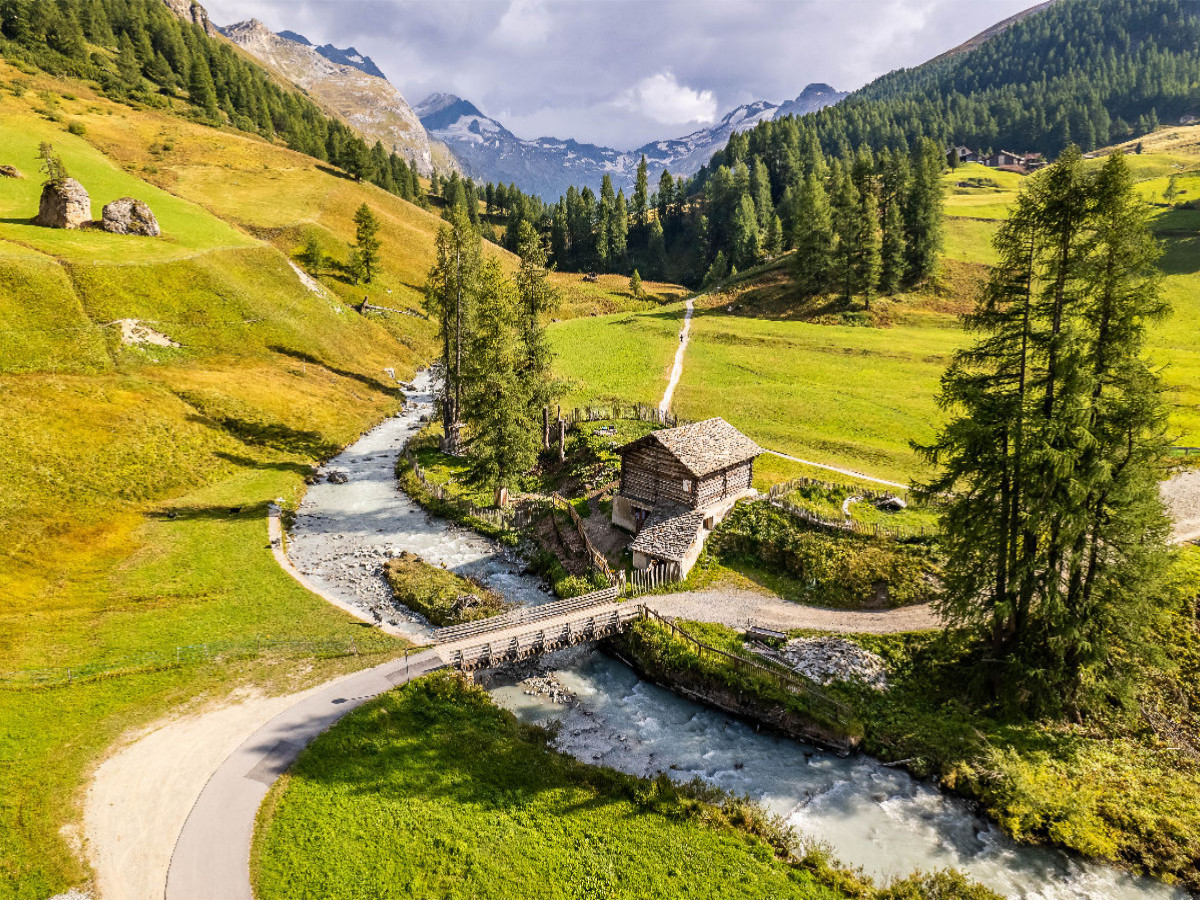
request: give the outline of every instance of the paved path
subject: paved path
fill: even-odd
[[[681,378],[685,353],[690,339],[690,330],[691,322],[694,311],[694,298],[689,298],[686,302],[686,308],[684,322],[680,335],[680,341],[676,354],[669,382],[659,406],[660,412],[669,413],[675,390]]]
[[[776,595],[743,589],[719,587],[697,591],[645,597],[638,600],[663,615],[741,628],[756,625],[783,631],[802,628],[807,628],[846,633],[870,633],[879,634],[938,629],[942,624],[929,605],[925,605],[875,611],[840,610],[800,605],[786,601]]]
[[[371,698],[442,666],[441,660],[434,651],[426,651],[407,660],[397,660],[351,675],[317,689],[264,724],[217,769],[198,798],[178,838],[170,864],[165,893],[166,900],[253,900],[249,869],[250,849],[257,812],[268,790],[312,739]]]

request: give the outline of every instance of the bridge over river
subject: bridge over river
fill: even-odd
[[[641,604],[619,602],[622,589],[616,586],[579,597],[534,607],[519,608],[499,616],[436,630],[433,634],[434,649],[445,664],[467,672],[538,657],[564,648],[616,635],[626,630],[632,622],[647,616],[647,608]]]

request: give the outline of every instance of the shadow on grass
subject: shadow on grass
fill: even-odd
[[[281,461],[265,461],[217,450],[214,455],[219,458],[241,467],[254,469],[291,472],[306,476],[311,474],[313,470],[312,465],[305,463]]]
[[[1186,235],[1176,234],[1161,236],[1165,252],[1160,262],[1160,268],[1168,275],[1184,275],[1193,274],[1200,270],[1200,235],[1191,233]]]
[[[269,345],[268,349],[281,355],[309,364],[321,367],[339,376],[356,381],[371,389],[380,393],[393,394],[399,389],[398,385],[389,383],[377,378],[339,368],[306,352],[278,345]]]
[[[218,427],[248,446],[259,446],[316,459],[324,459],[332,456],[340,450],[340,446],[329,440],[319,432],[294,428],[280,423],[247,420],[228,414],[215,412],[205,413],[190,413],[187,420],[200,424]]]
[[[333,177],[357,183],[361,181],[341,170],[323,164],[319,164],[315,167],[320,171]]]
[[[590,766],[548,748],[550,731],[521,723],[510,712],[495,707],[481,690],[459,683],[454,676],[443,672],[406,685],[369,708],[351,713],[335,730],[318,738],[292,768],[293,778],[334,786],[365,798],[419,796],[423,799],[447,799],[466,810],[510,811],[520,808],[549,820],[579,812],[595,811],[616,803],[631,803],[638,814],[681,815],[683,790],[670,783],[650,782],[605,768]],[[303,734],[298,732],[294,742],[303,744]]]
[[[153,511],[148,514],[149,519],[183,522],[204,520],[217,521],[259,520],[266,516],[269,504],[265,501],[237,506],[188,506],[167,508]]]

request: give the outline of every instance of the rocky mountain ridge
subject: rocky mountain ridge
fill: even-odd
[[[310,44],[305,44],[280,36],[254,18],[228,27],[217,29],[224,37],[240,47],[278,78],[292,83],[304,91],[328,113],[346,123],[370,143],[381,141],[386,149],[406,157],[424,175],[433,170],[433,155],[428,135],[410,106],[398,90],[385,79],[367,73],[359,68],[331,61]],[[178,12],[189,0],[170,0],[169,5]],[[193,14],[201,7],[193,2],[190,8]]]
[[[371,57],[361,53],[354,47],[344,48],[338,48],[329,43],[319,46],[315,45],[303,35],[292,31],[285,30],[277,33],[281,37],[303,45],[313,47],[317,53],[332,62],[358,69],[366,74],[386,80],[386,76]]]
[[[779,105],[763,100],[737,107],[715,124],[679,138],[652,142],[629,152],[567,139],[543,137],[528,141],[517,137],[498,121],[487,116],[471,102],[451,94],[440,93],[429,96],[414,109],[431,135],[448,145],[470,176],[486,181],[515,182],[519,187],[552,200],[561,195],[570,185],[598,188],[604,175],[609,174],[617,188],[632,186],[641,156],[646,156],[652,182],[666,169],[677,175],[693,175],[725,146],[732,134],[752,128],[760,122],[791,114],[805,114],[838,102],[847,95],[824,84],[811,84],[796,98]]]

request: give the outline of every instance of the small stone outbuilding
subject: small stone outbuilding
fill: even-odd
[[[621,448],[621,480],[613,502],[613,524],[637,534],[631,548],[636,569],[646,569],[659,565],[678,566],[677,577],[684,577],[698,558],[706,538],[739,499],[753,495],[753,461],[764,451],[753,441],[720,418],[654,432]]]
[[[92,222],[92,210],[90,196],[82,184],[72,178],[66,178],[61,183],[51,182],[46,184],[41,195],[39,212],[34,224],[43,227],[62,229],[78,229]]]

